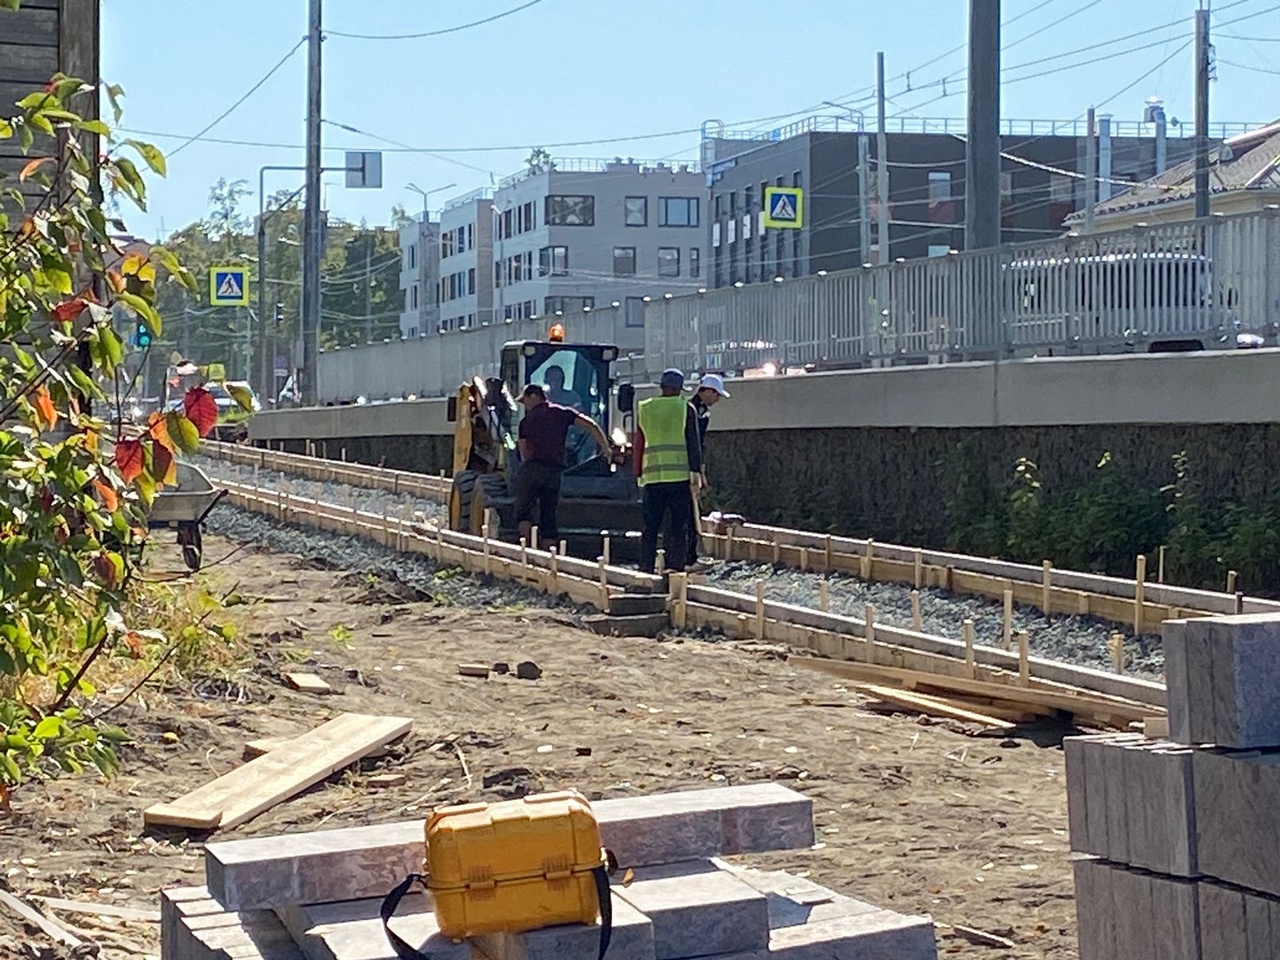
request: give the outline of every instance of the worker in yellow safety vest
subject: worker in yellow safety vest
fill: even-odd
[[[692,521],[691,475],[702,472],[702,456],[696,413],[683,396],[684,377],[680,370],[668,369],[660,378],[661,395],[644,400],[638,406],[635,464],[643,495],[643,531],[641,545],[640,568],[643,572],[655,572],[658,536],[666,521],[665,550],[667,568],[683,572],[688,560],[688,538]]]

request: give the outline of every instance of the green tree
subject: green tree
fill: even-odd
[[[145,209],[146,185],[135,160],[163,177],[167,163],[158,148],[136,140],[117,141],[104,121],[82,118],[74,109],[98,94],[92,85],[60,75],[16,104],[20,113],[0,120],[0,140],[14,142],[24,153],[39,150],[15,178],[0,180],[0,477],[4,485],[0,500],[0,798],[26,774],[78,770],[88,763],[107,773],[117,764],[111,744],[126,735],[95,718],[90,669],[97,663],[141,655],[142,635],[121,614],[135,578],[147,506],[164,485],[174,482],[177,451],[192,451],[215,423],[218,408],[207,390],[188,393],[182,411],[154,417],[139,437],[122,434],[120,410],[128,382],[120,376],[125,347],[114,329],[114,311],[146,322],[159,337],[164,327],[156,306],[159,287],[195,284],[170,250],[160,246],[122,256],[105,211],[129,203]],[[106,90],[117,117],[120,89]]]

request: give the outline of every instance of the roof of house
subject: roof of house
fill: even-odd
[[[1210,188],[1212,195],[1245,190],[1280,190],[1280,120],[1268,125],[1226,140],[1210,151]],[[1195,158],[1175,166],[1144,182],[1128,188],[1094,206],[1095,216],[1103,216],[1146,207],[1191,199],[1194,195]],[[1085,218],[1083,210],[1066,217],[1067,224],[1077,222]]]

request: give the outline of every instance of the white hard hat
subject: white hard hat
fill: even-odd
[[[706,374],[701,379],[699,383],[699,389],[706,388],[712,389],[723,398],[729,398],[730,395],[725,386],[724,380],[720,375],[714,374]]]

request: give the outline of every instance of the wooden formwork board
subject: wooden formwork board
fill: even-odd
[[[945,589],[953,593],[1002,599],[1005,590],[1012,590],[1015,603],[1050,614],[1083,615],[1139,628],[1139,632],[1158,632],[1163,620],[1214,615],[1209,611],[1177,607],[1145,601],[1141,604],[1141,620],[1136,619],[1136,600],[1116,596],[1051,585],[1049,589],[1049,609],[1045,611],[1043,583],[1015,580],[957,568],[921,563],[919,587]],[[704,538],[714,544],[713,553],[726,559],[779,564],[813,572],[846,574],[870,581],[915,584],[917,566],[912,562],[855,554],[747,537],[708,534]]]

